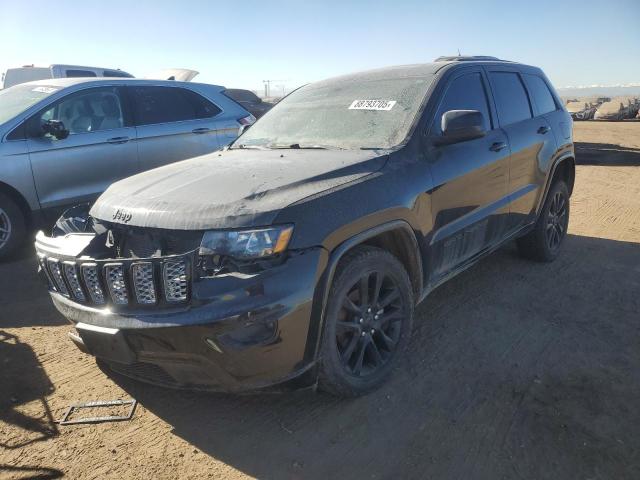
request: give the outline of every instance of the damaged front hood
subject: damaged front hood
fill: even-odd
[[[305,198],[361,178],[382,169],[388,155],[381,151],[295,150],[261,150],[233,149],[190,159],[145,172],[114,183],[100,196],[89,213],[99,220],[141,227],[192,230],[269,225],[281,209]]]

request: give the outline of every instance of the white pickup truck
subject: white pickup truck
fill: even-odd
[[[113,69],[70,65],[54,64],[47,67],[37,67],[33,65],[26,65],[22,67],[8,69],[4,75],[3,82],[3,88],[7,88],[15,85],[32,81],[56,78],[79,77],[102,77],[133,78],[133,75],[118,69]]]

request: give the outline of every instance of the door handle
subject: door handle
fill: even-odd
[[[546,126],[541,126],[537,131],[538,134],[545,134],[549,132],[551,130],[550,127]]]
[[[127,142],[131,139],[127,136],[119,136],[121,137],[117,137],[109,138],[107,141],[108,143],[113,144],[122,144]]]
[[[206,133],[210,131],[210,129],[206,127],[200,127],[202,128],[197,128],[193,130],[192,129],[192,133],[197,134],[202,134]]]
[[[495,142],[490,146],[490,150],[496,152],[497,152],[507,147],[507,144],[504,142]]]

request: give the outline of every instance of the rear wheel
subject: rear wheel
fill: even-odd
[[[517,240],[518,248],[522,256],[544,262],[553,261],[559,253],[567,232],[569,217],[569,196],[566,184],[562,181],[557,181],[552,185],[542,210],[533,230]]]
[[[18,247],[22,244],[26,234],[26,226],[23,212],[11,198],[0,192],[0,259],[5,258],[11,254]]]
[[[406,348],[412,329],[414,302],[411,284],[407,273],[400,261],[387,251],[373,247],[357,247],[340,262],[329,294],[321,352],[319,388],[339,396],[351,397],[360,395],[379,387],[389,376],[400,355]]]

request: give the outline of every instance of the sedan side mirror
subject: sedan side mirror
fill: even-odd
[[[42,125],[42,130],[45,134],[49,134],[59,140],[66,139],[69,135],[69,130],[66,129],[62,121],[56,120],[46,120]]]
[[[483,137],[486,133],[484,126],[484,116],[480,111],[474,110],[451,110],[446,112],[442,116],[441,123],[442,137],[438,138],[436,143],[441,144],[451,144],[478,138]]]

